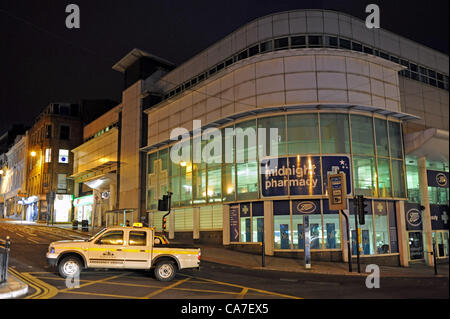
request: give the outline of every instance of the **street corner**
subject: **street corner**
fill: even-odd
[[[8,278],[6,282],[7,283],[0,284],[0,299],[12,299],[21,297],[27,294],[29,289],[29,286],[25,283],[17,278],[17,277],[10,272],[9,271]]]

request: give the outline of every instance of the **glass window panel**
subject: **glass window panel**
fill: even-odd
[[[375,118],[375,130],[376,134],[377,154],[379,156],[384,156],[388,157],[389,155],[389,148],[388,139],[387,128],[387,124],[386,120]]]
[[[293,228],[293,249],[304,249],[304,239],[305,239],[304,235],[304,231],[303,224],[304,226],[303,216],[301,215],[294,215],[292,216]]]
[[[288,47],[289,41],[287,37],[286,38],[274,39],[275,49],[287,48]]]
[[[263,238],[264,234],[264,217],[253,217],[252,220],[252,241],[255,242],[261,242],[265,239]]]
[[[252,120],[237,124],[235,130],[236,134],[235,142],[236,148],[236,162],[241,162],[255,161],[257,157],[257,138],[256,121]],[[242,129],[242,135],[240,132]]]
[[[159,159],[161,159],[161,166],[162,170],[167,170],[168,168],[168,163],[169,157],[168,148],[166,148],[164,149],[159,151]]]
[[[369,212],[365,214],[365,225],[359,225],[361,235],[360,236],[360,255],[371,255],[375,253],[374,246],[374,229],[372,213],[371,205],[370,201],[366,201],[367,205],[367,209],[365,209]],[[353,200],[350,200],[350,205],[349,210],[351,214],[349,218],[350,228],[350,232],[352,247],[352,254],[356,256],[357,242],[357,231],[355,227],[355,218],[353,206]]]
[[[222,168],[223,172],[222,174],[223,178],[223,200],[226,201],[234,201],[235,199],[235,165],[233,164],[224,164]]]
[[[419,171],[417,163],[417,161],[411,158],[406,157],[406,167],[407,187],[408,201],[414,203],[420,203],[420,192],[419,175]]]
[[[180,206],[180,176],[173,176],[169,178],[170,182],[169,189],[173,194],[172,195],[171,201],[172,199],[172,206],[176,207],[179,206]]]
[[[350,153],[349,129],[348,122],[348,115],[344,114],[320,114],[320,121],[322,145],[322,153]]]
[[[277,116],[275,117],[270,117],[258,119],[258,131],[259,157],[279,155],[286,155],[286,137],[285,116]],[[260,128],[265,130],[265,139],[264,143],[260,143],[261,138],[260,133]],[[275,144],[278,144],[277,150],[278,154],[272,154],[271,149]],[[274,130],[276,129],[278,133],[274,136],[276,140],[272,140],[271,135],[271,129]]]
[[[275,215],[274,218],[274,249],[291,249],[291,245],[290,220],[290,215]]]
[[[157,152],[153,153],[148,155],[147,169],[147,173],[150,174],[154,173],[154,162],[157,158]]]
[[[402,198],[406,197],[405,186],[405,179],[403,167],[403,161],[399,160],[391,160],[392,169],[393,189],[394,197],[398,197]]]
[[[376,189],[375,163],[375,159],[372,157],[361,157],[355,156],[353,159],[353,171],[354,183],[355,195],[375,196],[377,192]]]
[[[378,182],[379,196],[382,197],[391,197],[392,195],[391,184],[390,172],[389,161],[388,159],[381,159],[379,158],[377,162],[378,162]]]
[[[184,205],[188,205],[192,204],[193,191],[192,182],[192,173],[193,168],[192,163],[185,163],[184,165],[180,167],[181,176],[180,174],[180,205],[182,206]]]
[[[252,163],[247,163],[237,164],[237,200],[249,199],[253,199],[257,198],[258,173],[257,166],[257,161]]]
[[[305,47],[306,45],[306,37],[304,36],[298,36],[294,37],[291,37],[291,46],[294,47]]]
[[[251,217],[241,217],[240,220],[240,242],[251,242]]]
[[[318,114],[300,114],[296,115],[288,115],[288,154],[314,154],[319,153],[319,141]]]
[[[96,242],[96,244],[103,245],[123,245],[123,236],[124,232],[122,231],[110,231],[105,234],[99,239]]]
[[[205,169],[201,169],[201,164],[193,164],[193,186],[192,184],[193,192],[193,200],[194,204],[199,203],[205,203],[206,201],[206,171]]]
[[[377,209],[377,204],[382,206],[387,204],[385,202],[381,203],[376,201],[374,202],[375,208],[375,212],[374,216],[375,222],[375,236],[376,254],[389,254],[389,237],[388,218],[386,209]]]
[[[221,165],[219,164],[216,164],[212,165],[208,165],[208,191],[207,189],[208,202],[221,202],[222,200],[221,181],[222,176],[221,175]]]
[[[324,249],[340,249],[341,247],[340,221],[340,217],[339,212],[335,211],[330,211],[329,208],[328,201],[324,199],[323,204],[323,222],[324,244]]]
[[[309,215],[310,235],[310,248],[313,249],[322,249],[322,219],[320,214],[316,214],[312,215]]]
[[[401,128],[400,123],[393,122],[389,121],[389,133],[390,143],[391,153],[391,157],[400,158],[402,158],[402,149],[401,132]]]
[[[374,155],[374,146],[373,127],[372,118],[364,116],[356,115],[351,115],[351,124],[352,140],[353,154],[370,155]]]
[[[129,236],[129,245],[132,246],[146,246],[147,244],[147,232],[144,232],[130,231]]]

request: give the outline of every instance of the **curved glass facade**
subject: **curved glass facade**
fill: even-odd
[[[170,161],[169,150],[170,146],[148,154],[147,163],[147,210],[155,210],[159,198],[169,190],[173,192],[172,207],[182,207],[209,203],[232,202],[248,200],[257,200],[262,198],[259,176],[261,159],[266,155],[271,157],[271,136],[267,132],[265,140],[257,136],[256,145],[248,142],[248,138],[244,138],[244,145],[237,145],[236,136],[226,137],[226,129],[240,129],[244,132],[253,131],[258,135],[259,129],[266,128],[266,132],[271,128],[277,128],[277,157],[296,156],[313,156],[321,159],[329,155],[348,155],[351,159],[353,194],[376,198],[406,198],[404,163],[401,130],[401,123],[380,117],[357,114],[322,112],[307,112],[309,113],[286,114],[254,118],[221,128],[222,136],[222,163],[192,163],[192,151],[191,161],[175,164]],[[226,138],[233,144],[232,150],[225,150]],[[203,148],[207,143],[203,140],[202,144]],[[243,157],[244,161],[235,160]]]

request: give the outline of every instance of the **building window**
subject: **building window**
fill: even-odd
[[[259,50],[263,53],[264,52],[271,51],[273,49],[273,45],[272,40],[269,40],[269,41],[261,43],[261,50]]]
[[[322,36],[308,36],[308,41],[309,47],[321,47],[323,43]]]
[[[402,158],[403,149],[401,135],[401,128],[400,123],[394,122],[389,121],[389,133],[390,145],[391,157],[398,158]]]
[[[315,114],[301,114],[288,116],[287,128],[288,132],[288,153],[297,155],[300,154],[315,154],[319,153],[319,137],[318,114],[314,113]]]
[[[64,140],[68,140],[70,137],[70,127],[66,125],[61,125],[60,128],[60,139]]]
[[[374,230],[372,210],[370,200],[367,206],[365,217],[365,225],[359,225],[360,232],[359,237],[359,243],[360,251],[361,255],[370,255],[374,254]],[[349,200],[349,209],[351,216],[349,216],[350,229],[352,248],[352,256],[357,254],[358,241],[357,240],[358,232],[355,226],[355,212],[353,204],[353,200]]]
[[[373,133],[372,118],[365,116],[355,115],[351,115],[350,119],[351,119],[352,145],[354,154],[367,155],[374,155],[374,140]]]
[[[47,138],[51,138],[52,136],[52,125],[47,125],[46,128],[46,133],[45,137]]]
[[[274,249],[291,249],[291,239],[290,223],[290,201],[274,201],[273,204],[274,226]]]
[[[379,156],[383,156],[388,157],[389,155],[389,144],[387,130],[387,124],[386,120],[375,118],[375,123],[376,143],[377,155]]]
[[[67,188],[67,183],[66,174],[57,174],[57,182],[58,180],[57,186],[58,190],[66,190]]]
[[[267,156],[282,155],[286,155],[286,121],[285,116],[277,116],[275,117],[267,117],[258,119],[258,132],[259,154],[260,158]],[[272,154],[271,149],[272,145],[278,145],[277,150],[272,150],[278,154]],[[265,139],[259,135],[261,134],[265,134]],[[278,134],[274,134],[276,130]]]
[[[283,49],[288,47],[289,43],[289,41],[287,37],[285,38],[276,39],[274,42],[275,46],[275,49]]]
[[[47,148],[46,150],[45,148],[45,157],[44,162],[46,163],[50,163],[51,161],[51,149]]]
[[[323,200],[323,223],[324,241],[324,245],[325,249],[340,249],[341,245],[340,222],[340,216],[338,211],[333,211],[329,210],[329,205],[328,200]]]
[[[337,47],[338,45],[338,38],[336,37],[328,36],[327,35],[325,39],[326,41],[326,46],[329,47]]]
[[[393,196],[396,197],[401,198],[406,198],[405,183],[404,184],[405,179],[403,165],[403,161],[401,160],[391,160],[392,171],[393,187]]]
[[[348,115],[344,114],[327,114],[321,113],[320,116],[321,140],[322,149],[322,153],[326,154],[327,153],[332,154],[343,153],[350,154],[350,141],[349,136]]]
[[[60,149],[59,152],[58,162],[61,163],[68,164],[69,162],[69,152],[68,150]]]
[[[379,197],[391,197],[392,195],[391,183],[390,170],[389,163],[389,159],[378,158],[377,162],[378,166],[378,183]]]
[[[355,195],[375,196],[377,194],[376,185],[375,157],[367,157],[353,156],[353,169],[354,185],[354,189]]]

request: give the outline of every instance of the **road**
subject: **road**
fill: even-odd
[[[365,278],[359,277],[339,276],[253,270],[202,261],[201,271],[187,270],[177,275],[174,281],[167,283],[157,281],[150,271],[85,270],[82,274],[79,283],[68,283],[47,266],[45,256],[50,242],[59,240],[82,239],[88,237],[68,230],[55,227],[0,223],[0,238],[11,237],[10,272],[29,284],[29,293],[22,298],[31,299],[155,299],[270,299],[362,298],[366,299],[379,298],[449,298],[448,278],[381,278],[380,289],[368,289],[365,285]]]

